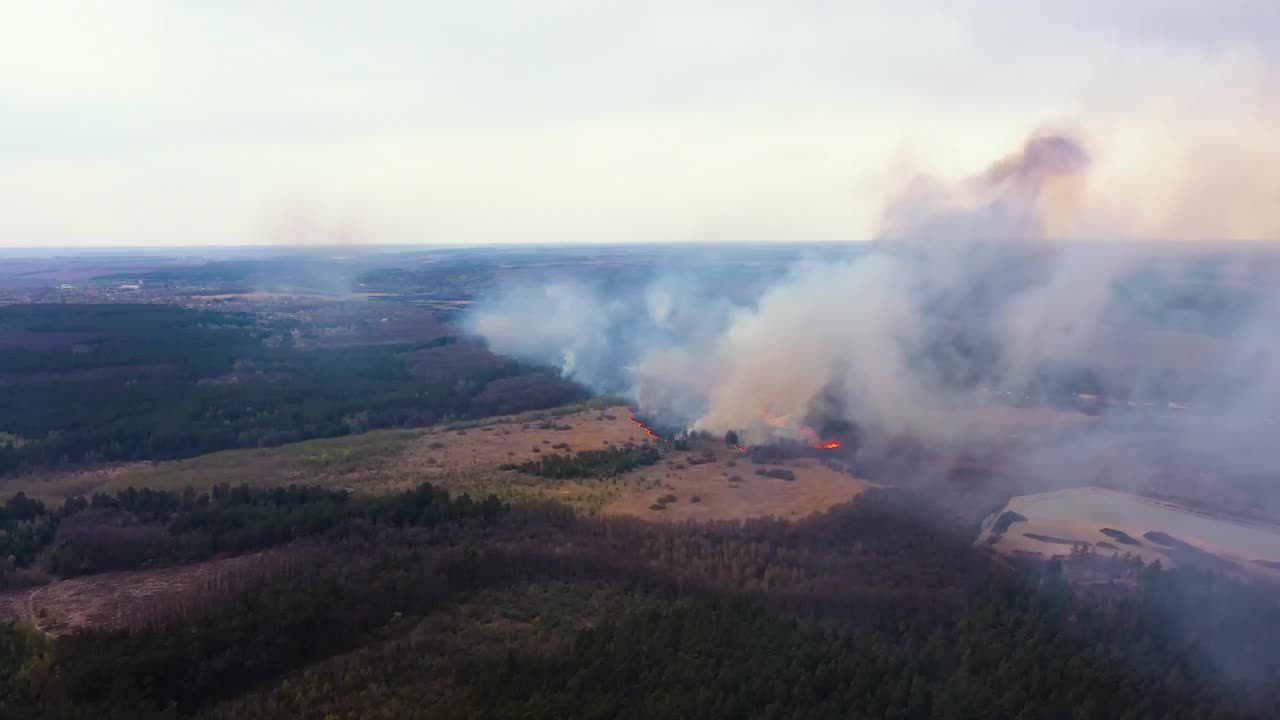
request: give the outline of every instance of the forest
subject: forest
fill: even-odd
[[[0,474],[67,463],[178,459],[229,448],[273,446],[312,438],[338,436],[374,428],[419,426],[445,421],[557,406],[585,398],[585,389],[540,370],[505,360],[482,367],[462,368],[445,377],[422,378],[411,372],[403,357],[408,353],[449,343],[451,337],[413,343],[396,342],[336,347],[295,348],[286,341],[300,321],[245,314],[193,310],[167,305],[18,305],[0,307],[0,333],[25,333],[26,344],[0,354]],[[502,382],[500,404],[485,389]]]
[[[47,637],[19,624],[0,628],[0,715],[32,718],[565,717],[992,718],[1267,718],[1280,701],[1280,650],[1262,641],[1280,617],[1280,602],[1271,593],[1218,576],[1145,567],[1128,588],[1072,588],[1055,562],[1024,571],[998,564],[932,521],[905,492],[876,490],[828,514],[791,524],[772,521],[657,526],[631,518],[581,518],[555,506],[519,506],[488,516],[440,518],[430,526],[351,520],[295,545],[291,560],[244,583],[210,588],[195,606],[152,614],[126,629]]]
[[[61,507],[52,509],[19,493],[9,498],[0,510],[0,553],[16,568],[28,567],[39,560],[49,574],[66,577],[105,571],[183,564],[263,549],[317,534],[356,519],[398,526],[424,526],[471,517],[490,520],[506,508],[492,495],[477,502],[465,494],[457,497],[426,482],[409,491],[376,496],[359,495],[316,487],[294,486],[260,489],[222,484],[200,493],[188,487],[181,493],[129,487],[117,494],[103,493],[67,499]],[[5,568],[0,568],[0,588],[5,585]]]

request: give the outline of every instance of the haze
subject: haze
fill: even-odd
[[[1051,128],[1080,136],[1095,162],[1066,235],[1194,240],[1269,239],[1280,235],[1279,55],[1274,44],[1280,16],[1275,2],[954,3],[586,2],[183,2],[42,2],[7,3],[0,43],[0,246],[47,246],[860,240],[874,236],[887,200],[916,172],[948,179],[970,176],[1038,130]]]

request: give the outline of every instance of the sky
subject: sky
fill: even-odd
[[[1280,239],[1280,4],[1273,0],[1079,0],[1071,2],[984,0],[857,2],[826,0],[478,0],[350,1],[342,0],[6,0],[0,32],[0,246],[85,246],[402,243],[721,242],[860,240],[876,237],[887,201],[917,174],[954,179],[974,174],[1045,129],[1077,134],[1093,160],[1084,199],[1069,232],[1083,236],[1189,240]]]

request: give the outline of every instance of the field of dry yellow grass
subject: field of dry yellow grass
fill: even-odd
[[[813,458],[797,458],[766,466],[754,464],[731,449],[716,452],[716,460],[690,465],[689,459],[704,460],[701,455],[674,452],[648,473],[649,482],[636,485],[634,491],[621,494],[602,509],[605,513],[634,515],[651,520],[709,520],[768,516],[794,520],[825,511],[834,505],[851,500],[868,487],[867,483]],[[786,469],[794,474],[794,481],[757,475],[756,471],[763,468]]]
[[[695,441],[692,451],[678,452],[669,443],[652,440],[644,429],[633,422],[625,406],[580,406],[423,429],[374,431],[358,435],[308,441],[272,448],[224,451],[185,460],[53,473],[8,481],[3,489],[13,493],[20,489],[48,501],[99,490],[116,491],[129,486],[179,490],[188,486],[201,489],[220,483],[266,486],[310,484],[377,493],[401,490],[425,482],[476,496],[492,493],[507,501],[555,500],[584,513],[627,513],[654,520],[720,519],[770,515],[782,518],[800,518],[853,498],[866,484],[813,458],[792,459],[776,466],[794,471],[795,481],[756,476],[757,465],[717,440]],[[654,442],[663,454],[660,461],[617,477],[556,480],[500,468],[557,453],[568,456],[581,451]],[[674,496],[661,510],[652,509],[658,498]]]

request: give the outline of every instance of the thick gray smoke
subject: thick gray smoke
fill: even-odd
[[[602,390],[626,392],[646,415],[666,424],[720,433],[733,429],[749,444],[799,436],[803,429],[834,418],[857,424],[871,445],[907,438],[939,446],[998,439],[1018,429],[1001,420],[1011,407],[1034,405],[1094,411],[1106,407],[1166,409],[1209,400],[1221,405],[1241,388],[1239,372],[1257,381],[1264,395],[1248,393],[1254,414],[1267,415],[1276,399],[1269,362],[1277,345],[1249,293],[1209,298],[1200,289],[1217,286],[1194,256],[1166,246],[1074,240],[1072,224],[1091,161],[1084,147],[1069,135],[1035,135],[1016,153],[958,184],[920,177],[887,207],[881,236],[854,260],[808,259],[748,302],[728,302],[723,278],[711,283],[673,274],[631,291],[582,283],[518,289],[475,310],[470,329],[486,338],[495,351],[560,366],[568,375]]]

